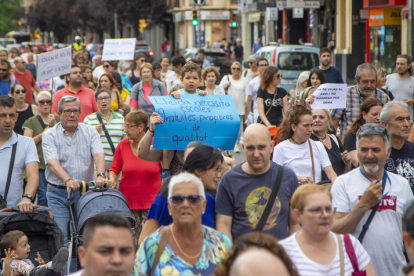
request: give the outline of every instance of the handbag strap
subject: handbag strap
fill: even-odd
[[[354,272],[358,272],[359,271],[359,267],[355,251],[350,238],[349,234],[345,234],[344,237],[344,239],[345,249],[347,253],[354,270]]]
[[[265,114],[265,116],[266,118],[268,113],[269,113],[273,106],[273,103],[277,94],[277,90],[276,90],[273,97],[271,106],[270,107]],[[262,122],[261,118],[259,123],[263,123]]]
[[[255,230],[261,232],[263,229],[265,225],[275,200],[279,190],[283,176],[284,168],[283,166],[277,165],[277,173],[275,182],[270,196],[267,202],[266,206],[258,223]]]
[[[371,212],[371,213],[363,226],[362,230],[359,236],[358,235],[358,240],[359,240],[361,244],[368,229],[375,215],[380,203],[382,200],[376,204]],[[382,189],[384,192],[385,184],[386,184],[387,176],[386,172],[384,171],[382,182]]]
[[[167,226],[160,230],[161,237],[160,242],[157,249],[153,264],[151,270],[151,276],[153,275],[156,267],[165,248],[168,242],[170,235],[171,232],[169,228],[173,226]]]
[[[43,129],[45,129],[47,127],[43,121],[43,120],[39,114],[37,115],[36,116]]]
[[[96,114],[99,121],[102,126],[103,130],[104,133],[108,141],[110,146],[113,153],[114,155],[115,153],[115,148],[110,136],[109,135],[109,134],[106,128],[104,123],[103,122],[101,115],[97,112]]]
[[[7,202],[7,196],[8,194],[11,181],[12,174],[14,165],[16,152],[17,148],[17,141],[12,147],[11,157],[10,162],[8,174],[5,190],[4,197],[4,198]]]
[[[344,276],[344,262],[343,245],[342,240],[340,236],[341,235],[335,235],[337,236],[338,246],[340,261],[340,276]]]
[[[308,143],[310,151],[312,166],[313,182],[316,183],[315,174],[315,167],[314,163],[313,152],[311,144],[310,139],[308,139]]]

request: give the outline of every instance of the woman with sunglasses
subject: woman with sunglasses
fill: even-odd
[[[127,137],[120,141],[116,149],[112,164],[109,170],[108,183],[109,188],[117,188],[116,179],[122,171],[122,175],[118,188],[124,195],[136,221],[135,229],[136,233],[136,242],[141,232],[148,210],[155,198],[161,186],[161,180],[160,173],[162,169],[160,162],[151,162],[143,160],[137,156],[139,143],[145,134],[146,127],[148,123],[148,117],[143,110],[129,112],[125,117],[124,122],[124,130]]]
[[[296,100],[296,94],[291,90],[291,98],[289,104],[288,102],[287,91],[284,89],[277,86],[281,83],[282,76],[279,68],[272,66],[268,66],[263,73],[261,80],[260,86],[257,92],[257,103],[259,115],[258,122],[264,124],[267,128],[278,127],[281,123],[284,115],[286,115]]]
[[[121,72],[119,72],[118,67],[118,61],[105,61],[104,60],[103,65],[104,72],[109,73],[114,72],[114,71],[119,73],[121,77],[121,80],[122,88],[126,88],[130,93],[131,91],[133,86],[130,80],[127,75]]]
[[[348,234],[344,235],[337,235],[331,231],[334,215],[334,210],[332,206],[332,196],[328,189],[322,186],[306,184],[299,187],[293,194],[290,205],[294,216],[302,227],[302,229],[283,240],[278,243],[284,247],[287,254],[291,259],[297,270],[300,275],[352,275],[354,269],[349,256],[345,248],[345,240],[347,240],[354,250],[360,271],[365,271],[367,276],[372,276],[376,274],[371,264],[369,256],[359,241],[353,236]],[[341,269],[341,263],[343,263],[343,267]]]
[[[43,206],[48,206],[46,194],[47,188],[47,182],[45,176],[45,171],[46,167],[43,155],[42,142],[42,136],[45,131],[50,128],[54,127],[60,120],[59,116],[51,114],[51,105],[52,107],[51,93],[47,91],[40,91],[36,99],[37,103],[37,107],[39,114],[31,117],[25,121],[23,125],[24,135],[28,137],[32,137],[36,145],[39,158],[40,161],[39,166],[39,184],[37,192],[38,200],[38,205]]]
[[[227,251],[231,248],[232,244],[229,238],[222,233],[212,228],[202,225],[202,216],[206,211],[207,203],[202,180],[191,173],[185,172],[172,177],[168,189],[168,210],[172,217],[172,221],[171,225],[162,227],[150,235],[144,241],[137,252],[135,262],[135,275],[212,275],[217,266]],[[161,252],[159,260],[155,259],[158,247]],[[166,244],[161,244],[163,240]]]
[[[215,198],[210,194],[214,193],[221,178],[223,170],[223,157],[220,151],[206,145],[190,143],[184,152],[184,166],[182,171],[191,173],[200,178],[206,191],[207,208],[202,217],[202,224],[210,227],[215,228],[214,215]],[[164,182],[160,190],[160,192],[155,199],[150,208],[145,225],[139,240],[139,244],[151,233],[153,232],[161,226],[165,226],[171,224],[173,217],[168,213],[167,202],[167,194],[169,183],[171,178],[167,178]]]
[[[227,93],[225,94],[231,95],[235,104],[238,114],[240,118],[240,128],[238,136],[236,142],[234,150],[235,153],[240,153],[239,143],[241,135],[243,130],[243,126],[245,111],[245,91],[247,87],[248,82],[245,78],[241,78],[241,71],[242,67],[240,63],[236,61],[231,66],[231,70],[232,74],[224,76],[220,82],[220,86],[224,88]]]
[[[38,114],[38,110],[36,106],[37,105],[31,105],[26,103],[26,90],[22,84],[16,84],[11,87],[10,94],[15,100],[17,113],[18,113],[18,117],[15,125],[14,130],[17,134],[23,135],[24,133],[22,127],[25,121],[33,116],[34,116]]]

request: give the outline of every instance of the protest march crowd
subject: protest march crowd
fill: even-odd
[[[288,91],[280,87],[282,76],[279,68],[269,65],[268,60],[253,55],[248,58],[249,68],[244,71],[239,61],[232,62],[230,75],[220,77],[219,71],[204,61],[204,51],[200,49],[197,57],[187,62],[182,56],[164,57],[159,62],[147,63],[143,54],[136,54],[132,61],[102,61],[102,47],[92,60],[87,50],[77,47],[72,49],[72,64],[69,74],[36,83],[31,66],[36,55],[29,49],[22,55],[0,48],[0,173],[0,208],[18,206],[20,212],[32,212],[34,205],[47,206],[53,213],[55,222],[62,232],[64,245],[51,262],[45,263],[39,253],[34,261],[28,259],[31,237],[19,229],[0,235],[4,275],[140,275],[414,275],[411,263],[414,259],[414,131],[413,124],[414,86],[410,56],[400,54],[396,60],[396,72],[387,76],[387,71],[364,62],[356,68],[355,83],[346,89],[345,108],[327,109],[311,108],[319,100],[314,94],[325,84],[343,84],[341,72],[331,64],[332,52],[324,47],[320,53],[320,66],[301,73],[295,89]],[[165,135],[163,125],[173,124],[173,120],[155,108],[154,95],[166,104],[197,97],[200,104],[183,111],[185,115],[194,109],[206,110],[202,99],[231,99],[237,125],[225,142],[231,142],[231,148],[213,147],[204,143],[213,133],[207,129],[205,138],[194,132],[190,140],[174,140],[182,147],[173,149],[155,146]],[[70,209],[76,207],[83,194],[82,181],[95,182],[96,186],[119,190],[124,196],[136,223],[132,224],[113,209],[89,219],[83,231],[83,242],[77,249],[77,259],[68,260]],[[246,162],[238,164],[230,153],[239,154],[242,146]],[[216,124],[226,120],[228,106],[223,104],[219,119]],[[67,196],[70,191],[73,206],[68,206]],[[68,273],[67,264],[78,261],[80,265],[71,265]],[[178,120],[188,120],[187,115]]]

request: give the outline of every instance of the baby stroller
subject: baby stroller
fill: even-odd
[[[28,258],[36,265],[38,263],[33,259],[37,258],[37,253],[38,251],[46,263],[51,261],[58,252],[61,247],[63,247],[63,233],[53,219],[53,214],[48,207],[33,206],[35,212],[26,212],[20,213],[18,208],[6,208],[0,211],[0,240],[8,232],[14,230],[19,230],[25,233],[28,238],[28,241],[31,247],[31,250]],[[0,247],[1,257],[5,257],[4,253],[4,249]],[[43,214],[38,212],[47,212],[48,215]]]
[[[81,191],[89,190],[81,196],[78,202],[76,211],[77,217],[77,221],[75,221],[72,208],[70,208],[70,218],[69,225],[70,229],[69,252],[69,259],[77,257],[77,248],[81,245],[83,240],[82,236],[85,224],[91,218],[103,212],[114,212],[128,219],[133,227],[135,224],[135,220],[127,203],[126,199],[122,193],[115,189],[109,188],[94,188],[94,182],[86,183],[82,181],[81,186]],[[68,194],[68,206],[72,206],[71,201],[71,190]],[[68,263],[68,273],[70,270],[70,260]]]

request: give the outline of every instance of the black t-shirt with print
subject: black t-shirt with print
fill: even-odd
[[[276,88],[275,94],[271,94],[259,88],[257,92],[257,98],[262,98],[264,103],[264,113],[267,114],[266,116],[269,121],[272,125],[278,126],[281,124],[283,117],[283,99],[287,94],[286,90],[282,88],[278,87]],[[261,122],[260,116],[257,122]],[[271,110],[268,112],[269,108]]]

